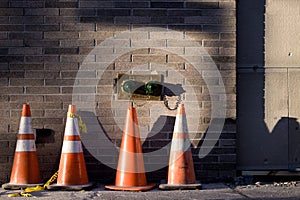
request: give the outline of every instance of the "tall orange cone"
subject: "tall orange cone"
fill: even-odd
[[[22,113],[19,129],[17,142],[14,156],[14,160],[10,180],[10,182],[2,185],[2,188],[7,189],[17,189],[35,186],[42,185],[40,178],[40,174],[37,155],[36,153],[35,138],[34,133],[32,128],[32,124],[31,113],[29,104],[23,104]]]
[[[196,182],[194,167],[191,150],[190,149],[190,141],[188,135],[187,121],[185,111],[184,104],[179,104],[177,111],[172,141],[169,161],[168,178],[168,184],[160,184],[158,188],[167,190],[176,189],[201,189],[201,184],[197,183]]]
[[[104,186],[106,189],[128,191],[143,191],[152,189],[156,184],[147,184],[146,176],[145,173],[143,156],[142,152],[142,148],[140,140],[140,135],[138,126],[138,122],[135,108],[131,105],[127,112],[127,116],[125,122],[120,149],[118,165],[116,174],[115,185]]]
[[[80,134],[78,123],[76,116],[76,109],[75,105],[69,105],[63,143],[58,173],[57,184],[47,186],[47,189],[52,190],[60,189],[73,190],[81,190],[92,186],[92,184],[88,182],[88,177],[85,163]]]

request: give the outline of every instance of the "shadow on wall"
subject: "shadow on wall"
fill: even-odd
[[[169,28],[175,30],[198,31],[203,31],[208,32],[215,31],[218,26],[220,31],[226,29],[226,26],[223,27],[219,20],[218,16],[224,15],[224,11],[220,10],[219,3],[217,2],[204,2],[182,1],[175,0],[166,2],[164,1],[142,1],[138,2],[126,1],[119,1],[115,0],[109,1],[96,1],[80,0],[79,3],[80,9],[78,13],[80,22],[87,23],[95,23],[118,26],[127,25],[132,25],[133,27],[141,27],[152,26]]]
[[[114,182],[118,162],[119,152],[119,148],[121,140],[112,140],[93,112],[79,112],[78,113],[82,118],[83,122],[86,123],[88,132],[81,135],[83,146],[89,146],[85,150],[85,158],[89,176],[91,180],[103,183],[110,183]],[[235,151],[233,147],[235,144],[235,132],[231,132],[235,126],[235,121],[229,119],[225,121],[224,132],[220,137],[214,148],[204,158],[200,158],[198,155],[205,136],[202,139],[197,147],[191,147],[197,180],[199,180],[204,183],[219,181],[232,181],[235,176]],[[175,117],[171,116],[160,116],[154,124],[149,134],[152,137],[147,137],[145,141],[142,141],[142,145],[145,168],[148,182],[159,182],[167,178],[168,170],[169,157],[175,121]],[[224,172],[220,175],[220,170]],[[100,130],[102,134],[98,134]]]
[[[118,162],[119,152],[119,144],[121,140],[116,141],[111,139],[106,131],[98,120],[96,115],[92,112],[85,112],[78,112],[87,127],[88,132],[81,135],[83,146],[88,146],[85,150],[85,159],[88,170],[89,177],[94,181],[98,181],[104,183],[110,183],[114,182]],[[168,157],[170,148],[169,147],[158,153],[163,147],[171,143],[173,129],[175,121],[175,117],[167,116],[160,116],[154,125],[151,131],[155,132],[152,137],[148,137],[142,144],[145,169],[147,173],[148,181],[152,181],[159,182],[161,178],[166,176],[168,161]],[[160,130],[159,134],[156,130]],[[99,135],[99,131],[103,133]]]
[[[49,129],[36,129],[36,144],[55,143],[53,142],[55,142],[55,138],[54,136],[55,132],[53,130]]]
[[[149,172],[146,174],[148,182],[157,182],[162,181],[157,178],[163,179],[167,179],[168,169],[169,157],[173,131],[175,123],[175,117],[171,116],[160,116],[153,125],[153,126],[149,134],[152,137],[147,137],[142,146],[144,155],[145,169]],[[158,151],[163,148],[165,149],[161,152]],[[155,168],[158,168],[158,170],[150,170]]]

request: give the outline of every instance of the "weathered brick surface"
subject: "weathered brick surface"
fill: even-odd
[[[27,9],[26,7],[25,11],[25,15],[28,16],[46,16],[44,15],[50,16],[55,15],[59,15],[59,8],[29,8]]]
[[[89,120],[82,119],[88,126],[89,134],[95,134],[92,140],[83,143],[89,177],[93,181],[114,182],[115,170],[104,163],[117,163],[118,154],[113,154],[108,144],[120,147],[124,119],[129,102],[118,99],[115,79],[119,73],[146,74],[161,74],[166,84],[164,94],[180,93],[187,107],[187,116],[196,174],[197,178],[202,181],[224,180],[235,176],[236,150],[235,126],[236,108],[235,82],[236,52],[236,0],[185,1],[142,1],[68,0],[64,1],[44,0],[30,1],[0,1],[0,146],[0,168],[4,170],[0,177],[0,183],[8,182],[10,174],[21,112],[22,103],[30,103],[32,112],[33,128],[38,130],[37,150],[41,171],[42,179],[45,180],[57,170],[65,125],[68,104],[76,102],[81,111],[93,108],[82,115]],[[168,97],[165,105],[163,101],[135,101],[142,140],[146,168],[153,167],[164,167],[148,173],[151,181],[158,181],[166,178],[167,164],[160,166],[162,160],[168,161],[169,149],[165,149],[158,155],[150,154],[170,145],[176,112],[165,107],[176,107],[176,97]],[[219,140],[207,147],[212,149],[208,155],[202,158],[198,156],[204,137],[216,137],[205,133],[211,122],[211,111],[212,101],[227,105],[225,125]],[[199,56],[197,50],[200,46],[204,48],[204,55]],[[108,139],[105,144],[102,139],[97,138],[100,133]],[[212,61],[220,72],[212,70]],[[215,94],[210,93],[208,85],[214,88]],[[222,89],[221,78],[226,88]],[[202,69],[196,69],[195,65],[200,65]],[[102,160],[98,160],[98,156],[102,156]],[[157,32],[153,27],[160,28]],[[222,92],[226,93],[227,101]]]
[[[43,22],[43,16],[12,16],[9,18],[9,22],[12,24],[42,24]]]
[[[26,2],[22,1],[12,1],[11,3],[10,1],[10,6],[12,7],[27,8],[40,8],[44,7],[44,2],[42,1],[24,1]]]

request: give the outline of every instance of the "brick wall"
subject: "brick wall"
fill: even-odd
[[[88,127],[88,132],[83,135],[87,168],[91,180],[106,182],[113,182],[115,170],[111,167],[116,165],[117,160],[116,147],[113,152],[102,137],[106,137],[114,147],[120,145],[124,119],[129,101],[119,99],[113,82],[118,73],[141,74],[157,73],[163,76],[164,82],[173,85],[180,84],[185,91],[181,96],[187,108],[188,125],[193,146],[192,150],[197,178],[202,181],[223,180],[234,176],[236,159],[235,142],[235,119],[236,113],[235,78],[236,23],[235,12],[236,5],[235,0],[161,1],[134,1],[70,0],[36,0],[32,1],[2,0],[0,4],[0,139],[1,146],[0,153],[0,183],[9,182],[20,117],[22,104],[26,102],[30,103],[33,121],[33,128],[37,129],[37,149],[42,177],[45,181],[58,167],[68,103],[77,103],[84,120]],[[158,151],[170,143],[176,111],[169,111],[162,101],[135,101],[145,154]],[[158,181],[166,177],[167,167],[159,168],[163,160],[167,162],[169,150],[165,149],[160,155],[151,156],[145,155],[145,164],[147,169],[155,168],[155,171],[149,170],[148,179]],[[226,105],[225,124],[219,140],[207,131],[212,123],[211,114],[213,104]],[[214,146],[213,150],[202,159],[198,155],[202,144]],[[205,54],[199,55],[196,49],[205,49]],[[213,96],[209,92],[209,87],[213,87],[216,92]],[[86,107],[93,109],[90,113],[84,112]],[[215,64],[221,76],[212,68]],[[203,142],[204,138],[210,138],[210,143]],[[223,92],[221,83],[223,79],[225,87]],[[201,66],[200,71],[195,65]],[[174,103],[171,97],[170,104]]]

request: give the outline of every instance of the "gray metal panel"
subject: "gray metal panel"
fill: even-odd
[[[244,68],[256,66],[260,67],[264,66],[264,28],[265,0],[238,0],[237,3],[237,68]]]
[[[291,68],[294,67],[298,68],[300,60],[299,36],[300,26],[300,1],[298,0],[266,0],[265,29],[265,63],[266,67],[287,67]]]
[[[295,171],[293,170],[299,171],[300,169],[300,133],[299,124],[296,118],[289,118],[289,170]]]
[[[264,120],[265,116],[264,93],[264,88],[265,74],[264,70],[257,71],[245,70],[239,70],[238,73],[238,103],[239,101],[237,109],[238,113],[238,124],[237,128],[238,136],[237,144],[238,154],[238,159],[237,168],[240,170],[275,170],[288,169],[288,118],[281,118],[270,133]]]
[[[299,121],[298,119],[300,115],[300,92],[299,87],[300,73],[300,69],[296,69],[294,68],[288,70],[288,79],[289,101],[289,166],[290,170],[299,170],[300,168],[300,136]]]

